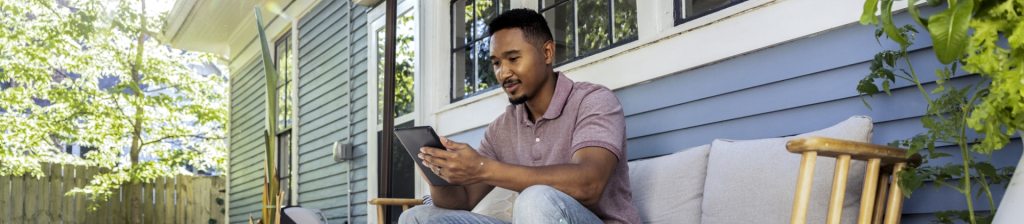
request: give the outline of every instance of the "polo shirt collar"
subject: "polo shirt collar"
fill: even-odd
[[[543,119],[549,120],[557,118],[561,115],[570,95],[574,83],[562,73],[558,71],[557,76],[557,81],[553,95],[548,107],[542,118]],[[519,109],[523,119],[527,124],[532,123],[527,116],[528,112],[525,104],[519,105]]]

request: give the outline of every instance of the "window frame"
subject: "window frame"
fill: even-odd
[[[456,63],[465,63],[465,60],[457,60],[456,53],[460,51],[465,51],[466,57],[473,52],[467,49],[478,50],[471,47],[482,41],[488,40],[492,36],[488,34],[478,38],[466,38],[466,43],[460,47],[457,43],[461,40],[456,34],[456,19],[454,15],[454,6],[459,0],[450,0],[448,6],[449,24],[449,58],[450,88],[448,89],[449,95],[449,103],[452,103],[486,93],[499,88],[501,85],[494,85],[486,88],[473,90],[472,93],[456,95],[456,83],[464,83],[464,78],[456,81]],[[511,0],[507,5],[503,5],[503,0],[489,0],[495,3],[496,7],[496,13],[494,18],[507,10],[511,10],[513,4]],[[478,85],[480,79],[480,69],[474,68],[474,85]],[[476,27],[474,26],[470,34],[476,34]],[[463,0],[467,2],[472,1],[475,9],[475,0]],[[477,61],[474,65],[479,65],[479,61]]]
[[[564,4],[573,4],[573,40],[574,56],[564,61],[554,63],[553,67],[559,67],[606,51],[635,41],[639,39],[639,15],[634,18],[634,22],[637,27],[635,34],[623,38],[617,41],[615,39],[615,15],[614,17],[615,9],[614,4],[615,0],[601,0],[608,2],[609,6],[607,12],[610,18],[605,25],[611,29],[607,34],[610,44],[604,47],[590,50],[590,52],[582,53],[579,44],[579,17],[578,0],[551,0],[556,2],[550,6],[544,7],[545,0],[538,0],[537,12],[543,16],[548,10],[552,10]],[[638,0],[634,2],[639,8]],[[546,20],[550,19],[545,17]],[[554,29],[550,27],[548,29]]]
[[[709,10],[693,16],[685,18],[683,18],[684,14],[682,7],[684,0],[673,0],[673,20],[674,22],[673,26],[677,26],[697,19],[706,16],[716,13],[724,9],[732,7],[742,3],[747,2],[747,0],[727,0],[730,2],[728,4],[715,8]]]
[[[296,61],[290,61],[286,73],[282,75],[286,80],[278,80],[279,84],[275,84],[275,89],[279,94],[283,88],[285,94],[277,95],[276,101],[280,102],[283,99],[287,101],[292,101],[290,105],[284,105],[283,110],[291,112],[290,116],[284,118],[288,120],[287,126],[282,125],[280,119],[277,124],[279,129],[274,135],[277,141],[277,163],[275,172],[278,172],[278,180],[280,190],[287,192],[281,200],[286,205],[292,205],[293,169],[296,164],[293,164],[293,150],[295,144],[294,139],[295,121],[294,117],[296,112],[294,99],[297,86],[295,83],[296,71],[297,57],[295,54],[295,46],[292,29],[288,28],[285,32],[278,36],[274,42],[274,48],[273,53],[274,59],[274,69],[281,71],[280,64],[282,59],[280,53],[284,52],[287,57],[294,57]],[[279,119],[282,115],[280,110],[274,119]],[[287,140],[287,145],[281,144]]]

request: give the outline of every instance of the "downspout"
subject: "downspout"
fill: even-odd
[[[346,128],[349,133],[346,137],[351,144],[352,140],[352,136],[354,132],[352,129],[352,115],[353,109],[351,97],[352,91],[352,68],[353,68],[351,59],[353,55],[349,51],[349,60],[347,60],[349,65],[346,85],[348,85],[346,97],[348,106],[348,113],[346,116],[348,127]],[[347,180],[346,184],[347,190],[347,199],[346,206],[347,210],[346,224],[352,224],[352,211],[353,213],[352,204],[352,185],[351,187],[354,155],[353,158],[347,161],[348,165],[348,168],[346,172]],[[352,37],[352,22],[351,15],[353,7],[351,2],[346,2],[348,10],[346,14],[348,36],[347,39],[349,50],[353,44]]]
[[[397,0],[386,0],[385,29],[385,51],[384,74],[384,93],[382,143],[380,150],[381,160],[381,197],[387,198],[391,197],[391,179],[391,153],[394,131],[395,82],[396,36]],[[385,210],[384,214],[388,214],[387,210]]]

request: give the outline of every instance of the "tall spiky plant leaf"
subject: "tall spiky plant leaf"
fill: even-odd
[[[276,86],[278,76],[273,59],[270,53],[267,39],[263,25],[263,18],[259,7],[254,7],[254,11],[256,18],[258,34],[259,34],[266,84],[266,122],[265,141],[266,145],[265,158],[265,174],[266,180],[264,184],[265,189],[263,198],[264,200],[262,212],[263,216],[263,223],[269,223],[276,218],[275,209],[267,209],[271,206],[276,206],[276,196],[279,189],[279,181],[277,177],[275,162],[277,157],[277,146],[276,139],[272,135],[277,132],[276,114],[277,102]]]

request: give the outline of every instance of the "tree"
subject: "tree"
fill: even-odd
[[[61,1],[38,0],[0,1],[0,139],[0,175],[17,175],[30,174],[40,178],[39,162],[68,162],[100,166],[102,170],[88,186],[69,192],[87,194],[94,202],[108,199],[113,190],[125,185],[151,182],[156,178],[186,172],[183,167],[190,166],[199,171],[223,170],[226,147],[225,139],[227,117],[227,77],[211,55],[183,51],[161,44],[155,37],[166,15],[146,11],[144,1],[65,0]],[[68,145],[79,145],[97,148],[83,159],[76,159],[64,152],[63,148]],[[133,192],[132,205],[139,205],[138,192]],[[132,222],[140,220],[139,212],[132,212]]]

